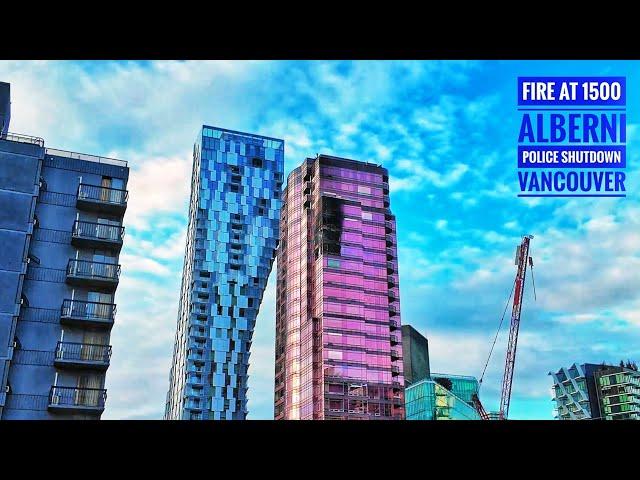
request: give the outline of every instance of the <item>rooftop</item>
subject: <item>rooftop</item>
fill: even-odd
[[[5,134],[0,134],[0,140],[10,141],[14,142],[23,143],[33,144],[42,147],[44,146],[44,140],[39,137],[35,137],[31,136],[9,132]]]
[[[463,380],[467,380],[477,382],[477,378],[472,376],[458,375],[431,372],[430,374],[430,378],[426,378],[429,380],[433,380],[436,378],[446,378]]]
[[[203,136],[207,136],[215,138],[219,138],[225,133],[236,135],[258,140],[268,140],[281,143],[279,144],[281,145],[272,147],[278,149],[283,148],[284,140],[273,137],[265,136],[257,134],[251,133],[232,130],[219,127],[211,126],[207,125],[203,125],[202,130]]]
[[[45,155],[77,159],[80,160],[126,167],[127,161],[112,158],[74,152],[51,148],[45,148]],[[44,139],[37,137],[9,132],[6,134],[0,134],[0,140],[22,143],[32,144],[40,147],[44,147]]]
[[[359,171],[364,171],[372,173],[376,173],[384,175],[388,174],[387,169],[380,164],[357,160],[340,157],[324,154],[320,154],[316,157],[326,165],[348,168]]]
[[[125,167],[127,166],[127,161],[106,157],[97,156],[93,155],[74,152],[50,148],[46,148],[46,155],[76,159],[80,160],[113,165]]]

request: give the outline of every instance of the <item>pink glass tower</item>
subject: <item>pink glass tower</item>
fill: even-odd
[[[395,219],[389,208],[388,174],[386,169],[373,164],[323,155],[308,159],[289,175],[281,212],[281,238],[278,252],[277,277],[275,390],[274,419],[404,419],[404,388]]]

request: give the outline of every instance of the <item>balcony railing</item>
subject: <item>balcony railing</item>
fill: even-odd
[[[390,340],[391,344],[397,344],[399,342],[399,338],[395,335],[390,335]]]
[[[121,268],[119,264],[99,262],[83,260],[70,259],[67,266],[67,283],[77,285],[84,285],[106,287],[116,287],[119,281],[119,277]]]
[[[107,247],[114,248],[118,250],[121,248],[124,235],[124,227],[120,225],[113,225],[76,220],[73,225],[71,243],[77,246],[94,248]]]
[[[55,363],[57,367],[86,368],[96,368],[102,370],[108,368],[110,361],[112,349],[111,345],[105,345],[71,342],[58,342],[55,355]]]
[[[112,326],[113,324],[116,311],[116,305],[112,303],[107,303],[77,300],[65,299],[61,309],[61,323],[81,325],[86,324],[105,326]]]
[[[391,356],[392,360],[398,359],[400,358],[400,354],[398,350],[394,349],[391,349]]]
[[[96,211],[100,211],[123,214],[126,209],[128,198],[128,191],[104,186],[85,184],[80,183],[78,187],[77,196],[77,206],[81,209]]]
[[[107,395],[105,389],[66,387],[53,386],[50,391],[48,408],[52,411],[67,411],[84,412],[99,413],[103,411],[105,406]]]
[[[127,162],[122,160],[105,157],[102,157],[93,155],[67,151],[56,149],[50,148],[46,148],[46,154],[54,156],[63,157],[98,163],[107,164],[125,167],[127,166]]]
[[[43,148],[44,144],[44,139],[40,138],[41,137],[36,137],[8,132],[8,133],[4,134],[0,133],[0,140],[12,141],[15,142],[33,144]]]

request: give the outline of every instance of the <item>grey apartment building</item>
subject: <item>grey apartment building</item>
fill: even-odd
[[[10,132],[10,86],[4,82],[0,84],[0,419],[100,419],[107,397],[104,383],[111,356],[110,333],[116,318],[115,294],[120,274],[119,253],[123,244],[124,231],[123,220],[128,198],[127,185],[129,170],[125,161],[46,148],[44,139]]]

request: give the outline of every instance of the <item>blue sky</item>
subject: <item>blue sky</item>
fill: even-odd
[[[308,156],[324,153],[381,163],[391,171],[391,208],[397,216],[402,318],[429,337],[432,371],[480,376],[515,274],[514,250],[522,234],[531,233],[538,296],[534,303],[530,287],[525,296],[510,418],[553,418],[548,371],[577,362],[601,362],[640,357],[640,221],[638,143],[640,62],[549,62],[545,61],[367,62],[28,62],[0,61],[0,80],[12,83],[12,131],[45,137],[47,146],[128,160],[131,168],[122,278],[116,297],[118,316],[112,335],[113,359],[107,377],[109,400],[103,418],[151,419],[163,416],[174,336],[184,247],[193,139],[203,123],[286,139],[285,174]],[[627,75],[628,154],[627,199],[517,199],[516,145],[520,116],[516,110],[516,77],[527,75],[604,75]],[[250,419],[272,419],[275,297],[273,273],[259,315],[252,350],[249,386]],[[488,410],[497,408],[507,332],[502,330],[480,394]]]

